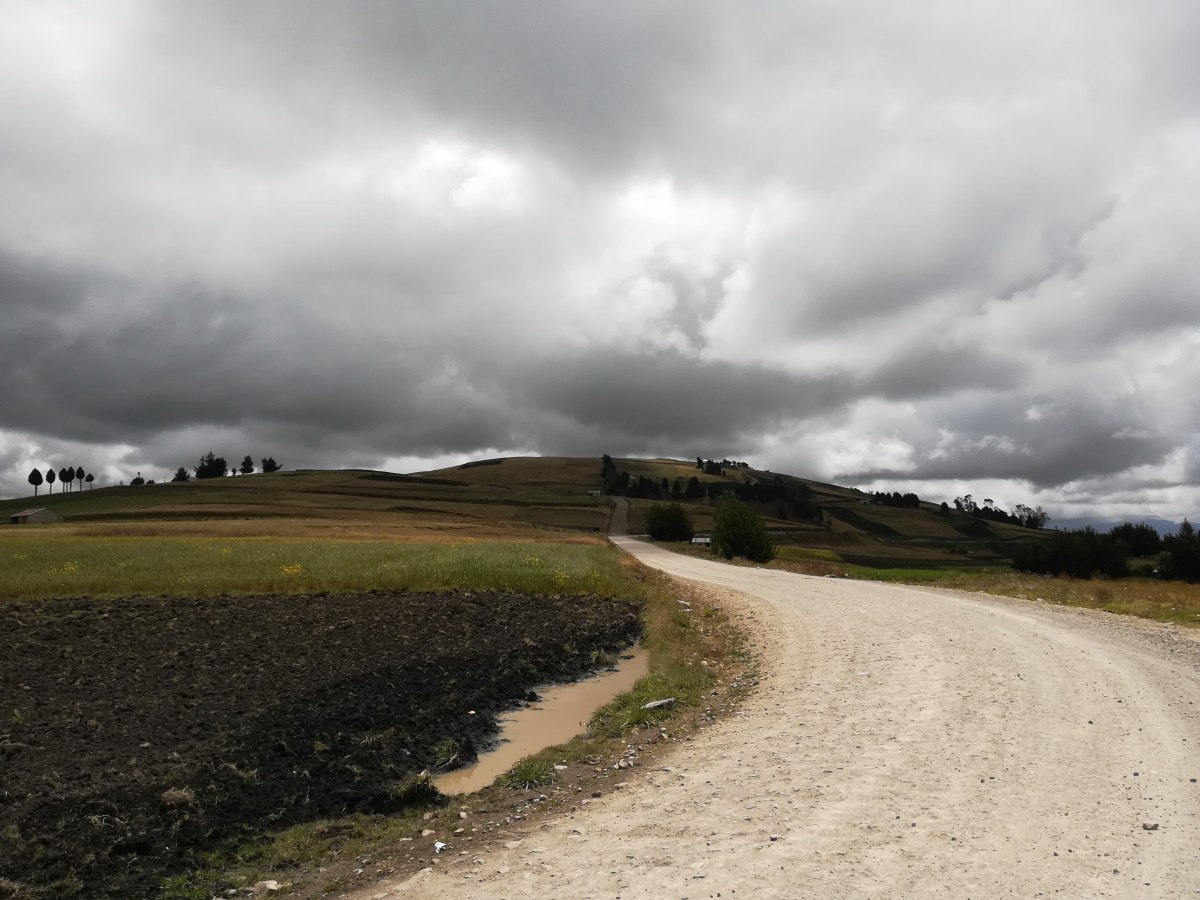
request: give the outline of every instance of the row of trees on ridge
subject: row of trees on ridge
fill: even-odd
[[[30,472],[27,479],[29,484],[34,487],[36,497],[42,484],[46,483],[49,487],[49,493],[53,494],[53,486],[56,481],[60,482],[64,492],[73,489],[74,482],[78,481],[80,489],[86,482],[90,487],[94,481],[94,476],[90,473],[86,473],[82,467],[63,467],[56,473],[53,467],[49,467],[44,474],[36,467]]]
[[[1040,506],[1035,509],[1018,503],[1010,514],[998,506],[990,499],[984,499],[982,504],[977,504],[970,493],[963,496],[955,498],[954,503],[957,510],[980,519],[1017,525],[1034,529],[1042,529],[1050,517]],[[948,507],[943,503],[943,511],[948,512]]]
[[[216,456],[212,450],[201,457],[194,469],[194,475],[197,480],[221,477],[231,474],[247,475],[255,472],[255,461],[248,455],[244,457],[239,467],[235,470],[231,469],[225,458]],[[261,459],[261,472],[266,473],[276,472],[282,467],[272,456]],[[192,477],[182,465],[175,472],[171,482],[187,482]]]

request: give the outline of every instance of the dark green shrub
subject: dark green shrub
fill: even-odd
[[[768,562],[776,556],[776,547],[767,532],[761,516],[743,502],[727,498],[719,503],[714,514],[714,526],[712,536],[712,551],[728,559],[739,556],[758,562]]]
[[[669,504],[656,504],[646,512],[645,518],[648,535],[652,540],[672,542],[690,542],[694,535],[694,526],[688,513],[678,502]]]

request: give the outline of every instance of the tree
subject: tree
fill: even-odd
[[[73,478],[73,470],[69,474],[66,467],[61,467],[58,473],[60,484],[60,492],[65,492]]]
[[[88,473],[85,478],[85,482],[90,486],[92,486],[94,481],[94,476],[92,473]]]
[[[52,467],[47,469],[45,476],[49,492],[52,496],[53,490],[53,485],[57,477],[55,472]]]
[[[171,481],[174,483],[179,482],[189,482],[189,475],[186,469],[181,465],[176,471]]]
[[[615,465],[610,455],[606,453],[602,455],[601,478],[603,482],[608,482],[616,478],[617,472]]]
[[[44,481],[42,474],[36,467],[28,475],[28,481],[35,489],[35,498],[37,495],[40,487]]]
[[[1112,528],[1110,534],[1123,540],[1129,544],[1132,555],[1138,557],[1149,557],[1156,556],[1162,548],[1162,540],[1157,530],[1145,523],[1134,524],[1127,522],[1119,526]]]
[[[281,465],[275,461],[272,457],[262,458],[262,467],[261,471],[264,473],[272,473],[280,470]]]
[[[83,484],[85,480],[86,473],[82,467],[77,467],[76,470],[75,477],[79,484],[79,488],[82,489]]]
[[[656,504],[647,511],[645,517],[647,530],[650,540],[672,542],[690,542],[694,535],[694,526],[688,513],[678,502],[668,504]]]
[[[73,488],[75,479],[75,468],[72,466],[66,467],[65,476],[62,480],[69,488]]]
[[[1191,581],[1200,580],[1200,537],[1196,533],[1193,525],[1185,517],[1176,535],[1168,537],[1164,542],[1165,550],[1158,558],[1158,571],[1161,576],[1169,578],[1179,578]]]
[[[254,463],[252,458],[248,455],[244,457],[244,458],[238,470],[242,474],[252,474],[254,471]]]
[[[228,470],[228,466],[224,457],[217,457],[210,451],[205,455],[201,457],[195,469],[195,475],[197,479],[205,479],[225,476]]]
[[[132,486],[141,486],[145,484],[145,479],[141,475],[140,471],[137,473],[135,478],[131,479],[130,484]]]
[[[712,551],[728,559],[739,556],[758,562],[767,562],[774,558],[776,551],[774,544],[767,532],[762,517],[742,501],[727,498],[718,504],[714,513],[714,525],[712,535]]]

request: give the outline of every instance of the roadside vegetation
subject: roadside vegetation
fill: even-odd
[[[695,530],[690,515],[680,504],[675,502],[667,504],[656,504],[648,509],[645,514],[646,531],[651,540],[666,542],[689,542],[694,538]]]
[[[818,576],[838,577],[962,590],[1084,608],[1102,609],[1110,612],[1200,628],[1200,584],[1147,576],[1154,559],[1133,560],[1146,574],[1116,579],[1100,576],[1083,579],[1060,575],[1044,575],[1018,571],[1008,566],[925,566],[893,560],[885,567],[863,566],[841,561],[836,551],[786,547],[771,565],[780,569]]]
[[[754,562],[768,562],[775,558],[777,552],[775,544],[768,532],[761,516],[740,500],[728,499],[719,503],[714,514],[714,525],[712,533],[712,552],[725,558],[742,557]]]

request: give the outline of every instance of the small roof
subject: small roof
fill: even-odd
[[[30,508],[17,513],[11,514],[14,517],[24,517],[46,510],[43,506],[38,508]]]

